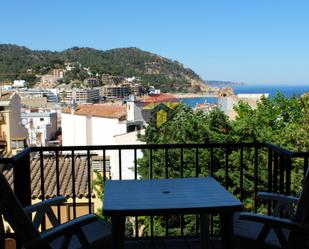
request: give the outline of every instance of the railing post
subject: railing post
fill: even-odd
[[[32,205],[31,204],[31,183],[30,162],[30,154],[28,153],[22,158],[18,158],[18,160],[14,162],[13,168],[14,186],[14,191],[22,206]]]
[[[31,183],[30,162],[30,155],[29,153],[20,158],[18,158],[13,164],[14,190],[15,194],[23,207],[30,205],[31,205]],[[21,242],[17,239],[16,244],[16,249],[20,249],[23,247],[22,246]]]

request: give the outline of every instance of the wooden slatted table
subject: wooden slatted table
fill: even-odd
[[[113,248],[118,249],[123,248],[125,217],[128,216],[167,215],[176,214],[201,214],[201,217],[211,213],[220,215],[222,240],[224,249],[232,248],[232,229],[233,213],[242,210],[243,206],[239,200],[230,193],[212,177],[204,178],[187,178],[165,179],[137,180],[110,180],[105,182],[103,208],[105,216],[111,216],[112,222],[113,244]],[[201,223],[201,242],[202,248],[207,248],[207,237],[203,231],[205,224]],[[204,221],[207,219],[200,219]]]

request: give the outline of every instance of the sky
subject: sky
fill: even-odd
[[[303,0],[125,0],[55,0],[51,1],[43,0],[0,0],[0,43],[6,43],[22,45],[32,49],[60,51],[74,46],[94,48],[104,50],[122,47],[136,47],[181,62],[185,67],[189,67],[206,80],[222,80],[255,84],[309,84],[309,0]]]

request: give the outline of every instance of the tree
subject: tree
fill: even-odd
[[[306,151],[309,147],[309,116],[308,112],[309,102],[308,94],[301,98],[287,98],[280,94],[272,99],[263,97],[258,103],[256,108],[252,108],[246,103],[242,102],[236,107],[237,117],[232,123],[220,110],[216,109],[207,114],[200,111],[194,111],[187,106],[179,105],[163,126],[158,127],[154,121],[150,122],[142,139],[148,144],[187,144],[210,143],[249,142],[270,142],[294,151]],[[255,190],[255,158],[258,154],[258,171],[257,186],[258,190],[266,190],[268,175],[267,166],[268,155],[266,150],[259,150],[257,155],[255,149],[246,149],[243,155],[243,171],[244,177],[243,200],[247,209],[253,209]],[[227,184],[230,191],[237,196],[240,197],[240,155],[239,151],[216,149],[213,152],[213,167],[214,175],[221,183],[225,183],[226,178],[224,165],[226,156],[228,157],[229,171],[227,178]],[[152,151],[153,178],[180,177],[180,150],[169,149],[167,157],[164,150],[158,150]],[[209,176],[209,170],[210,152],[206,149],[198,149],[198,159],[199,163],[198,172],[195,172],[196,155],[194,149],[184,149],[183,155],[184,177],[193,177],[197,174],[201,176]],[[296,192],[300,189],[299,181],[302,177],[303,171],[303,165],[296,161],[293,165],[291,190]],[[138,162],[140,175],[144,178],[149,178],[149,158],[151,153],[147,150],[143,150],[143,157]],[[172,217],[169,224],[171,230],[177,234],[178,217]],[[159,226],[165,224],[162,219],[157,219],[156,228],[164,235],[164,228]],[[191,231],[194,224],[191,219],[187,219],[186,230]],[[265,206],[260,205],[258,210],[265,210]],[[169,167],[166,174],[165,166]]]
[[[271,142],[279,146],[285,147],[293,151],[308,151],[309,145],[309,93],[300,98],[287,98],[279,94],[274,99],[262,98],[258,103],[256,108],[250,107],[247,103],[241,102],[235,108],[237,115],[236,120],[231,121],[217,108],[207,114],[201,111],[195,111],[184,105],[178,105],[168,116],[167,120],[158,126],[156,119],[152,119],[146,129],[145,134],[140,139],[148,144],[193,144],[216,143],[245,142]],[[192,149],[183,149],[182,158],[180,149],[166,149],[143,150],[143,157],[138,160],[138,172],[142,178],[149,178],[150,152],[152,163],[152,178],[180,177],[180,163],[183,159],[183,177],[208,176],[210,173],[209,165],[211,154],[209,149],[194,148]],[[220,149],[213,149],[212,168],[215,179],[224,184],[227,177],[228,189],[236,196],[240,197],[240,155],[239,151]],[[253,209],[255,190],[254,182],[255,178],[255,158],[257,154],[255,149],[247,149],[243,154],[243,172],[244,178],[243,201],[247,209]],[[261,191],[266,191],[268,174],[267,165],[268,156],[266,150],[259,150],[258,157],[258,171],[257,188]],[[303,164],[295,160],[291,176],[291,191],[297,193],[301,187],[298,180],[303,178]],[[170,234],[179,235],[180,216],[170,216],[168,225]],[[165,235],[165,218],[155,217],[153,223],[157,235]],[[184,223],[184,231],[192,235],[195,230],[195,219],[191,216],[185,216]],[[141,217],[140,222],[145,227],[144,234],[149,234],[149,229],[151,222],[148,217]],[[229,169],[228,176],[225,175],[225,160],[228,156]],[[264,211],[266,206],[260,205],[259,210]]]
[[[229,135],[230,125],[227,117],[219,109],[215,109],[208,114],[201,111],[195,111],[190,107],[183,105],[178,105],[168,119],[163,125],[158,126],[155,118],[150,122],[145,132],[145,135],[140,138],[148,144],[186,144],[221,143],[225,143],[230,140]],[[180,177],[180,172],[179,168],[180,162],[180,150],[174,149],[169,149],[166,156],[166,150],[158,150],[152,151],[153,173],[153,178],[162,178],[169,177],[173,178]],[[209,176],[209,167],[199,167],[195,173],[196,163],[196,148],[192,149],[184,149],[183,154],[183,177],[193,177],[197,174],[201,176]],[[143,150],[143,157],[138,161],[139,169],[139,173],[142,178],[149,178],[149,164],[150,150]],[[172,215],[169,219],[169,233],[175,235],[179,234],[180,217]],[[198,160],[201,165],[209,165],[210,153],[208,149],[198,150]],[[165,235],[165,219],[156,217],[154,224],[157,235]],[[184,230],[192,234],[195,228],[195,219],[191,216],[185,216],[185,221]],[[224,160],[224,150],[216,150],[214,153],[214,164],[219,168],[222,164]],[[145,234],[149,234],[150,221],[147,217],[143,218],[145,227]],[[164,167],[167,167],[168,176],[165,175],[166,171]]]

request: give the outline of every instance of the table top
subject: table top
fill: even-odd
[[[110,216],[115,215],[153,215],[197,213],[213,213],[241,211],[243,206],[239,200],[230,193],[212,177],[204,178],[186,178],[135,180],[109,180],[105,182],[104,193],[104,200],[103,205],[104,215]]]

